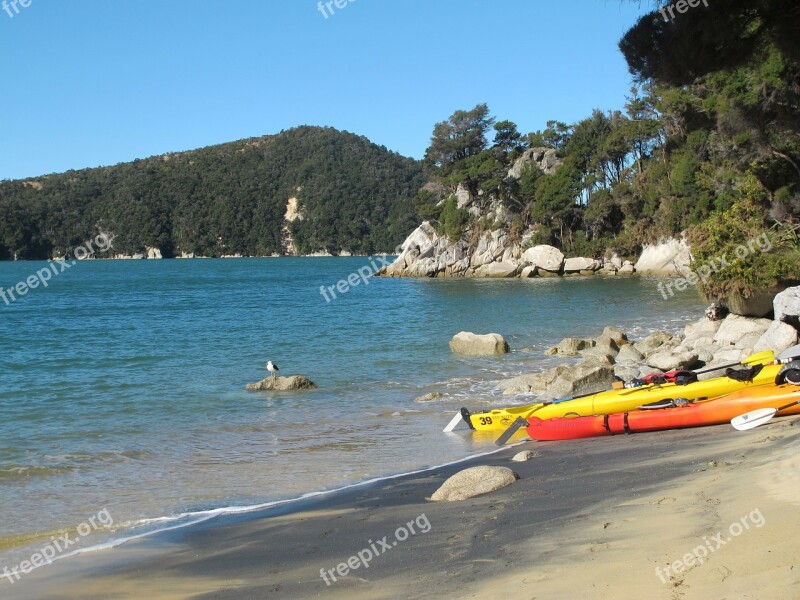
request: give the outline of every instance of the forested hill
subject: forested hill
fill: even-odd
[[[185,152],[162,155],[109,167],[95,168],[0,183],[0,259],[41,259],[66,253],[102,231],[113,235],[113,254],[132,254],[157,247],[165,258],[191,252],[199,256],[244,255],[262,256],[289,251],[304,254],[318,251],[364,253],[392,251],[419,222],[412,199],[423,182],[420,162],[399,155],[362,137],[330,128],[302,126],[276,135],[249,139]],[[290,198],[295,198],[299,219],[285,220]]]

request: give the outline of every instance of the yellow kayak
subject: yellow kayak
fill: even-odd
[[[746,389],[767,384],[774,384],[777,376],[782,367],[778,365],[767,364],[751,381],[739,381],[726,376],[718,377],[685,385],[679,385],[675,383],[653,384],[631,389],[608,390],[583,397],[548,403],[539,403],[525,406],[471,413],[463,408],[461,414],[473,430],[480,431],[504,430],[511,426],[518,417],[527,418],[533,416],[543,419],[558,417],[567,417],[601,415],[629,411],[648,404],[668,399],[683,398],[690,400],[709,399]]]

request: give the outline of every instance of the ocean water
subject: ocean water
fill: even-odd
[[[478,408],[530,402],[530,397],[501,396],[498,380],[555,364],[541,352],[564,337],[598,335],[605,325],[618,325],[637,338],[657,329],[676,330],[701,315],[703,300],[692,290],[665,301],[656,288],[658,280],[639,277],[507,280],[426,280],[374,278],[327,303],[320,291],[370,263],[366,257],[161,261],[83,261],[11,304],[0,303],[0,566],[16,564],[59,532],[75,528],[104,509],[113,519],[112,531],[95,529],[71,549],[207,518],[227,507],[251,507],[493,451],[493,438],[476,438],[463,429],[447,436],[440,431],[461,405]],[[463,358],[450,353],[448,340],[460,330],[503,333],[514,351],[503,358]],[[320,386],[316,391],[289,393],[245,392],[244,385],[267,376],[263,364],[269,358],[279,365],[282,375],[304,374]],[[0,263],[0,287],[8,289],[43,267],[46,263]],[[445,395],[434,402],[414,402],[417,397],[437,390]]]

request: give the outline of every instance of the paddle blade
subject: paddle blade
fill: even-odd
[[[767,363],[773,361],[775,358],[774,353],[770,350],[766,350],[761,352],[756,353],[741,361],[741,365],[754,365]]]
[[[778,410],[774,408],[765,408],[752,411],[734,418],[731,421],[732,426],[739,431],[749,430],[760,426],[768,422],[777,414]]]
[[[443,430],[443,432],[448,433],[453,431],[459,423],[463,421],[462,413],[458,412]]]
[[[509,439],[522,427],[527,427],[528,421],[522,417],[518,417],[514,422],[496,441],[496,445],[500,446],[504,446]]]
[[[790,348],[781,353],[777,358],[780,360],[784,360],[790,358],[795,358],[800,357],[800,344]]]

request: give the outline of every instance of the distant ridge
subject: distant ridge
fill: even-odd
[[[331,128],[302,126],[273,135],[247,139],[184,152],[166,154],[107,167],[99,167],[0,183],[0,259],[42,259],[63,255],[102,231],[113,237],[111,255],[212,256],[257,256],[323,253],[365,254],[392,251],[420,221],[412,200],[423,181],[421,163],[374,144],[366,138]]]

